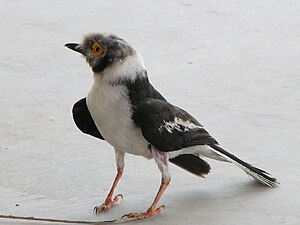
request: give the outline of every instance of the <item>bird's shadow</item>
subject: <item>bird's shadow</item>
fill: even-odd
[[[201,209],[203,211],[209,210],[217,204],[224,203],[229,205],[235,202],[239,202],[243,203],[244,200],[253,198],[270,190],[268,187],[254,180],[243,182],[237,182],[225,184],[222,182],[215,185],[213,187],[204,185],[200,187],[194,187],[196,186],[181,188],[175,188],[165,196],[161,203],[166,204],[168,212],[166,214],[162,213],[160,216],[162,220],[167,220],[168,215],[173,215],[173,213],[178,213],[178,209],[186,208],[186,210],[193,209]],[[138,221],[133,222],[133,224],[147,224],[150,222],[156,224],[155,216],[146,220]]]
[[[209,206],[217,202],[224,201],[224,202],[228,201],[228,203],[241,200],[247,199],[258,195],[270,190],[270,188],[254,180],[250,180],[252,181],[230,183],[226,184],[223,183],[214,185],[213,187],[210,186],[208,187],[204,185],[200,188],[194,187],[186,189],[179,189],[175,190],[169,195],[168,200],[173,208],[181,207],[186,205],[198,207],[201,205],[201,208],[205,208],[205,206]]]

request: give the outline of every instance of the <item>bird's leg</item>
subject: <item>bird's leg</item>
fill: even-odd
[[[95,206],[94,209],[95,212],[98,213],[102,211],[108,210],[110,208],[116,203],[120,200],[124,199],[123,198],[122,194],[119,194],[117,195],[113,198],[114,191],[122,175],[124,167],[124,157],[125,153],[121,151],[117,150],[115,150],[116,161],[117,165],[117,174],[110,190],[106,198],[104,203],[100,205]]]
[[[171,177],[168,171],[168,167],[169,155],[167,152],[162,152],[154,148],[152,148],[152,153],[155,160],[162,174],[162,179],[160,187],[156,196],[153,202],[146,212],[138,213],[130,213],[123,216],[122,215],[122,219],[126,220],[137,219],[141,219],[149,217],[153,215],[153,214],[160,213],[163,208],[164,210],[165,206],[164,205],[157,207],[157,205],[161,197],[168,186],[171,180]]]

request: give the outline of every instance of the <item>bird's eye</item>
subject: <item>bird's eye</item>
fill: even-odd
[[[104,49],[98,42],[94,42],[96,43],[93,43],[92,48],[92,52],[93,56],[99,56],[103,54],[104,50]]]

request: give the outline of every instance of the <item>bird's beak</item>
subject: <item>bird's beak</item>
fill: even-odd
[[[69,43],[65,44],[65,48],[66,47],[70,49],[79,53],[83,54],[82,48],[80,44],[74,43]]]

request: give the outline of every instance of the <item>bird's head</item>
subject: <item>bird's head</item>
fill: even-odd
[[[94,73],[99,73],[111,65],[116,62],[120,62],[127,57],[133,55],[135,52],[133,48],[124,40],[115,35],[111,34],[99,33],[93,33],[85,36],[81,44],[75,43],[67,43],[65,46],[72,50],[81,53],[85,57],[87,62],[92,69]]]

